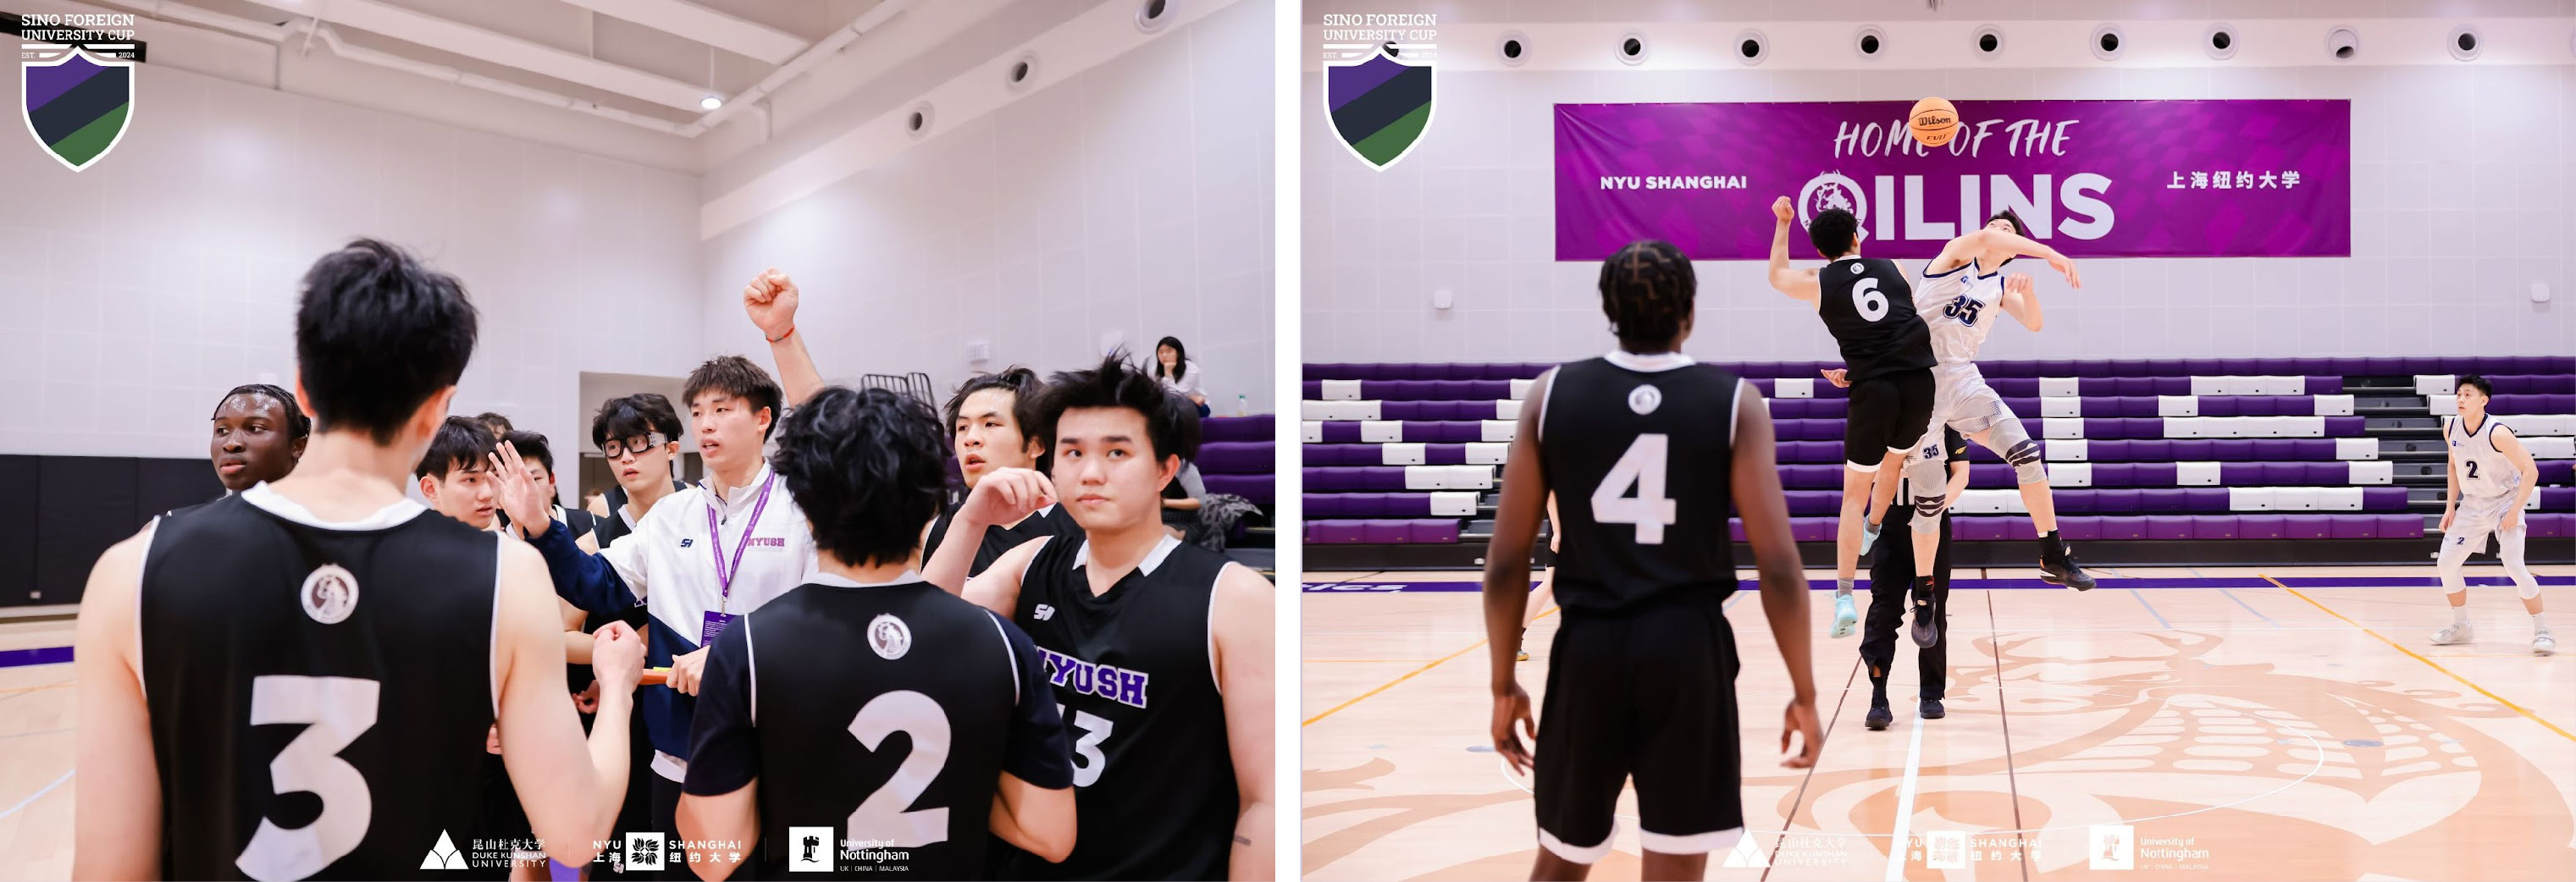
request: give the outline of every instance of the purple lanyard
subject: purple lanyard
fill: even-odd
[[[721,546],[721,534],[714,504],[705,509],[710,532],[710,546],[721,591],[720,605],[729,599],[731,582],[738,573],[743,553],[750,543],[776,477],[774,472],[763,482],[761,492],[749,517],[746,528],[733,556],[732,566],[729,570]]]

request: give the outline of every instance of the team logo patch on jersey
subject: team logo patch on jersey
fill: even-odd
[[[309,617],[322,624],[337,624],[347,619],[353,612],[358,599],[358,584],[351,572],[335,564],[325,564],[310,573],[299,591],[299,599],[303,609]]]
[[[1849,273],[1856,276],[1863,272],[1864,268],[1861,263],[1856,261],[1849,265]]]
[[[1659,389],[1652,385],[1639,385],[1629,394],[1627,402],[1632,411],[1640,415],[1652,414],[1660,406],[1662,395]]]
[[[889,660],[899,659],[908,652],[912,639],[907,625],[900,619],[890,614],[883,614],[874,618],[868,626],[867,635],[871,648],[880,656]]]
[[[1034,607],[1033,616],[1040,621],[1049,621],[1054,617],[1055,609],[1051,605],[1043,604],[1039,604]]]

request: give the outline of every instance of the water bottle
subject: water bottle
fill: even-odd
[[[1248,416],[1248,394],[1238,393],[1238,409],[1236,415],[1239,417]]]

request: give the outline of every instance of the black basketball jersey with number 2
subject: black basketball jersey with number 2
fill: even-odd
[[[499,537],[408,504],[343,530],[291,520],[248,501],[260,488],[160,520],[142,568],[139,609],[142,676],[162,794],[162,873],[173,879],[430,878],[500,877],[504,870],[444,871],[424,867],[462,866],[481,808],[481,779],[486,728],[495,718],[493,641]]]
[[[1668,355],[1642,358],[1674,366],[1661,370],[1634,370],[1600,358],[1559,366],[1545,392],[1538,440],[1543,464],[1559,501],[1561,540],[1555,577],[1558,603],[1571,610],[1610,611],[1637,604],[1671,589],[1695,586],[1732,591],[1735,579],[1729,528],[1731,447],[1739,378],[1723,369]]]
[[[1023,576],[1015,621],[1038,645],[1073,743],[1079,831],[1072,855],[1057,865],[1014,851],[996,879],[1225,879],[1239,804],[1221,697],[1214,678],[1210,608],[1215,583],[1229,559],[1206,549],[1169,539],[1106,592],[1095,595],[1088,584],[1088,543],[1072,536],[1047,539]]]
[[[1927,326],[1914,310],[1911,284],[1898,264],[1882,259],[1848,257],[1835,260],[1819,270],[1819,315],[1836,340],[1848,370],[1848,380],[1855,382],[1902,370],[1931,368],[1936,363]]]

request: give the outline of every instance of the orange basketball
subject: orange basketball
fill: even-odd
[[[1924,146],[1936,148],[1947,145],[1956,135],[1960,126],[1957,111],[1950,101],[1937,97],[1927,97],[1915,103],[1909,115],[1909,127],[1914,138]]]

